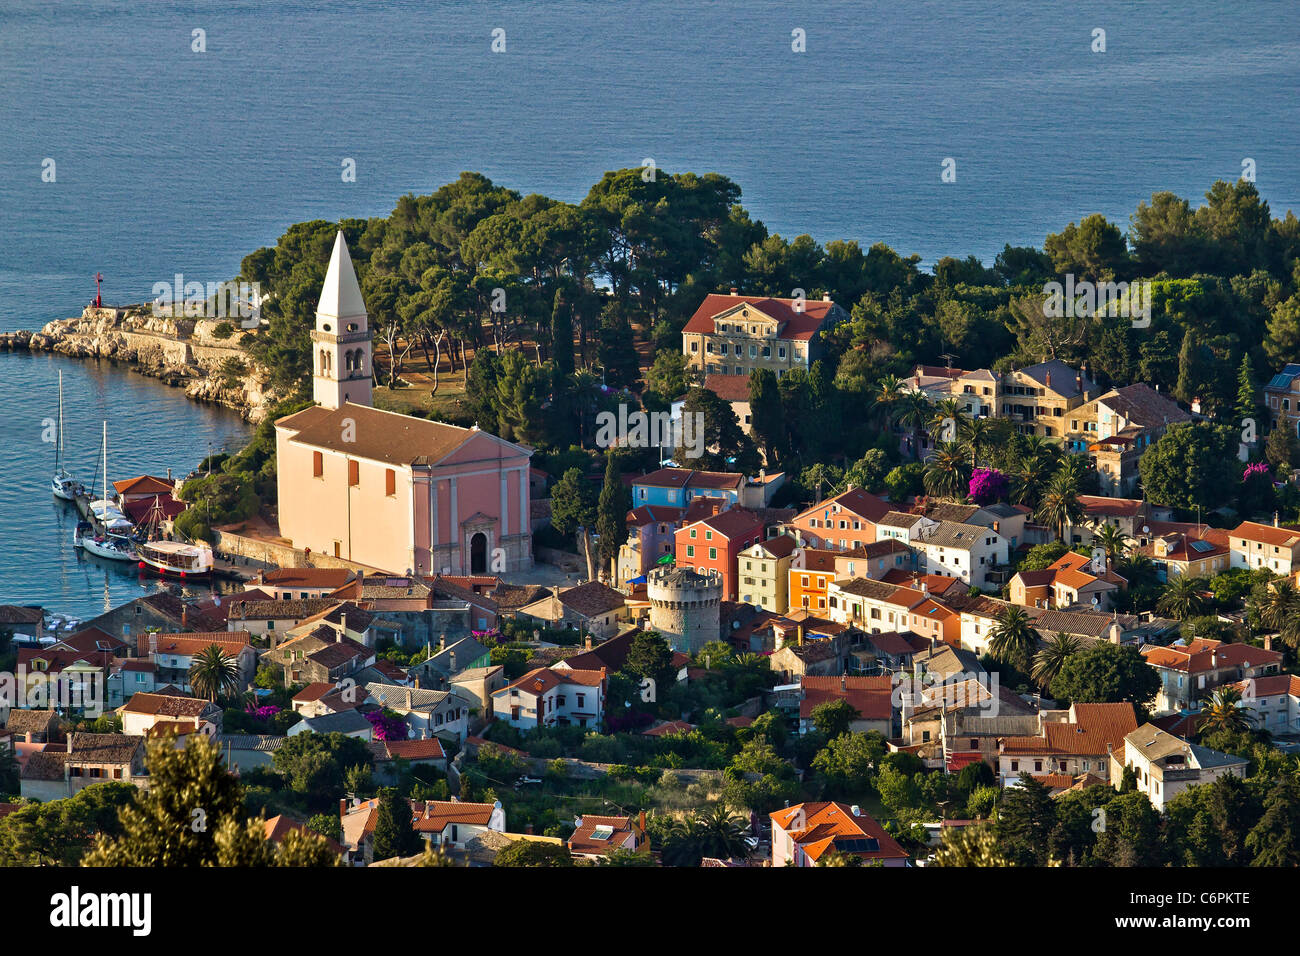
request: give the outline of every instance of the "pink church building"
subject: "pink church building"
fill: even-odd
[[[528,449],[473,428],[468,429],[371,408],[372,347],[365,307],[342,232],[336,238],[313,330],[313,391],[317,405],[275,421],[280,534],[296,546],[390,572],[475,574],[507,572],[532,567]]]

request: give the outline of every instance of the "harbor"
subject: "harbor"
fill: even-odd
[[[247,441],[249,426],[233,411],[190,401],[179,391],[108,362],[37,353],[0,354],[6,382],[6,423],[3,434],[12,469],[9,494],[0,499],[0,525],[14,532],[6,535],[9,558],[0,580],[0,603],[38,604],[66,617],[86,619],[134,598],[164,590],[199,598],[241,587],[238,582],[258,569],[255,564],[234,563],[214,553],[211,574],[183,579],[142,572],[136,561],[103,559],[73,544],[78,524],[87,523],[98,533],[106,529],[94,523],[90,504],[101,497],[103,474],[102,440],[105,420],[109,422],[110,451],[108,475],[111,481],[127,476],[156,476],[165,480],[190,473],[210,453],[236,450]],[[68,475],[85,486],[86,496],[63,499],[52,493],[51,471],[56,453]],[[58,373],[63,372],[65,397],[63,449],[57,449]]]

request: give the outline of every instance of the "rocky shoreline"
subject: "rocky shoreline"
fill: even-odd
[[[50,352],[77,358],[109,359],[173,387],[184,388],[187,398],[235,409],[245,421],[256,424],[265,418],[274,399],[268,392],[266,370],[253,361],[241,346],[246,333],[235,324],[224,320],[159,317],[146,307],[95,308],[89,305],[80,317],[50,321],[38,333],[24,330],[0,334],[0,352]]]

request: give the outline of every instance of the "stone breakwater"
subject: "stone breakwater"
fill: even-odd
[[[183,390],[193,400],[223,405],[239,412],[244,419],[255,424],[264,419],[273,400],[266,387],[266,370],[256,364],[240,346],[247,333],[237,328],[224,338],[219,334],[232,323],[221,320],[159,317],[142,307],[101,308],[87,307],[80,317],[51,321],[38,332],[21,331],[0,334],[0,351],[52,352],[77,358],[106,359],[128,365],[136,371]]]

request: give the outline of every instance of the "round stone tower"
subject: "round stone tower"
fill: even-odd
[[[701,571],[683,567],[656,567],[647,574],[647,595],[650,602],[650,626],[664,637],[675,651],[693,655],[708,642],[720,640],[720,606],[722,595],[722,577],[717,571],[706,569]]]

